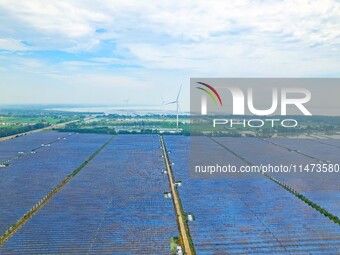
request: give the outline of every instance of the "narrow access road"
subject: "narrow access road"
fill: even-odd
[[[179,198],[179,197],[176,186],[174,182],[174,178],[169,160],[164,141],[163,137],[160,137],[161,144],[165,163],[168,175],[169,182],[171,189],[171,193],[175,211],[177,217],[177,221],[183,246],[182,248],[184,249],[185,254],[190,255],[195,255],[195,254],[194,250],[193,252],[191,246],[192,243],[190,235],[188,232],[188,228],[186,226],[186,222],[183,216],[181,202]]]

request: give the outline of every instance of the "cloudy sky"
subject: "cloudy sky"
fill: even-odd
[[[68,103],[119,104],[129,97],[132,104],[159,104],[161,95],[167,100],[173,100],[176,96],[179,86],[183,83],[183,92],[180,99],[184,109],[189,107],[189,77],[340,77],[340,2],[335,0],[331,1],[274,1],[158,1],[104,0],[100,1],[86,0],[60,0],[56,1],[36,0],[0,0],[0,103]]]

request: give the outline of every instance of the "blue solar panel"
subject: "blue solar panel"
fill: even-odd
[[[169,254],[170,237],[179,235],[171,200],[163,198],[163,193],[169,190],[167,176],[160,173],[164,165],[157,135],[119,135],[61,190],[31,219],[0,248],[0,254]],[[340,227],[261,174],[251,175],[237,174],[228,179],[191,179],[188,171],[189,161],[190,138],[181,136],[166,136],[165,139],[169,154],[176,180],[181,180],[184,185],[178,188],[184,210],[193,213],[196,220],[188,223],[197,254],[340,254]],[[90,135],[75,135],[68,139],[40,149],[38,153],[21,157],[0,173],[0,186],[5,192],[0,195],[2,207],[6,208],[2,213],[0,223],[20,218],[38,200],[42,197],[106,141],[110,136]],[[314,158],[303,155],[318,150],[312,147],[320,143],[307,141],[310,147],[306,152],[291,142],[278,146],[260,139],[248,138],[215,138],[218,144],[206,137],[196,137],[197,141],[212,153],[200,152],[200,162],[226,161],[232,164],[239,165],[245,164],[242,158],[253,164],[292,162],[316,162]],[[322,202],[335,212],[339,206],[336,179],[328,178],[318,180],[317,175],[291,175],[275,174],[276,178],[283,180],[314,201]],[[241,158],[229,152],[218,143],[228,148]],[[299,150],[303,153],[297,153],[293,150]]]
[[[106,147],[81,171],[46,205],[13,236],[0,249],[0,254],[170,254],[170,238],[178,235],[176,220],[171,200],[164,199],[163,192],[169,190],[168,179],[160,172],[164,167],[158,136],[154,135],[119,135]]]
[[[320,143],[316,143],[313,139],[298,139],[278,138],[272,138],[267,140],[272,141],[273,141],[280,145],[296,150],[300,151],[305,154],[316,158],[320,160],[328,161],[332,161],[334,163],[340,163],[339,154],[340,156],[340,148],[333,147],[325,144]]]
[[[175,164],[173,168],[176,179],[182,180],[183,186],[179,190],[184,210],[194,213],[196,220],[189,223],[191,233],[197,254],[340,254],[340,227],[262,175],[258,178],[206,179],[191,179],[188,172],[189,160],[190,137],[168,136],[165,139],[169,150],[171,150],[170,158]],[[217,157],[234,160],[232,155],[222,147],[207,138],[201,138]],[[247,141],[251,156],[255,158],[253,149],[257,147],[257,153],[263,142],[253,139]],[[239,137],[237,141],[233,139],[234,147],[240,146],[239,151],[244,147]],[[218,140],[229,145],[228,139],[218,137]],[[212,155],[207,153],[202,153],[202,157]],[[270,150],[267,156],[270,157]],[[250,153],[246,151],[245,155]]]
[[[0,142],[0,162],[7,160],[13,157],[18,156],[18,152],[26,152],[41,146],[41,144],[49,143],[58,139],[64,137],[68,136],[68,133],[61,133],[53,131],[46,132],[40,132],[22,136],[8,140]]]
[[[32,154],[18,158],[8,167],[1,169],[0,174],[0,203],[1,207],[0,222],[0,231],[3,232],[12,225],[19,219],[41,199],[46,195],[59,183],[70,174],[85,160],[111,137],[103,134],[104,136],[79,134],[71,136],[67,139],[54,144],[49,147],[44,147],[36,154]],[[30,138],[34,144],[35,136]]]
[[[278,165],[283,164],[287,165],[292,164],[305,166],[311,163],[315,164],[319,163],[319,160],[333,159],[331,163],[339,163],[340,149],[323,143],[327,139],[303,139],[281,138],[273,138],[266,141],[254,138],[214,138],[252,163],[256,165],[270,163],[273,165]],[[307,171],[298,171],[289,173],[270,173],[270,175],[282,181],[294,189],[333,214],[340,217],[340,198],[339,194],[340,190],[340,173],[322,173]],[[336,139],[332,139],[333,142],[336,143]],[[260,153],[253,153],[256,151],[260,151]]]

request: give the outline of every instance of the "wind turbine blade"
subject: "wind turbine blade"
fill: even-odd
[[[176,100],[177,101],[178,101],[180,94],[182,86],[182,83],[179,90]]]
[[[160,95],[162,101],[160,102],[162,102],[161,105],[164,106],[167,101],[165,100],[164,99],[162,95]]]
[[[166,103],[166,105],[173,104],[177,103],[177,101],[174,101]]]

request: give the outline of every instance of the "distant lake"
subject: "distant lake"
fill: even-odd
[[[118,106],[98,107],[76,107],[56,108],[46,109],[49,110],[59,111],[76,112],[102,112],[105,114],[109,114],[130,115],[142,115],[159,114],[163,114],[163,110],[162,106],[158,105],[154,106],[146,106],[130,105],[132,106],[126,105],[116,105]],[[166,106],[164,109],[164,114],[176,114],[176,110],[174,105],[170,106]],[[178,114],[182,115],[186,115],[190,113],[186,112],[181,112]]]

